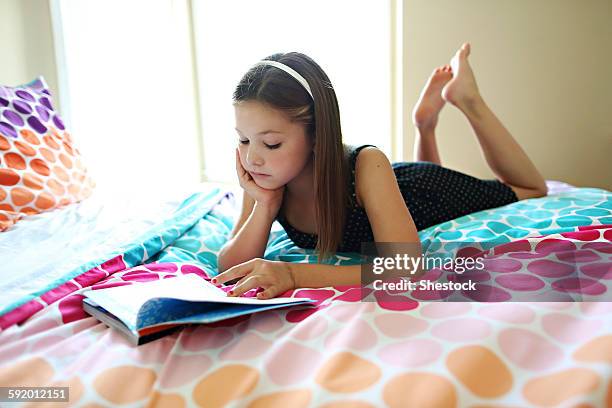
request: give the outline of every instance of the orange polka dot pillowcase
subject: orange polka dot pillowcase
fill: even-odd
[[[0,86],[0,232],[5,230],[25,215],[34,214],[50,210],[79,201],[91,195],[94,184],[82,162],[79,151],[75,146],[60,117],[53,107],[51,95],[43,78],[39,77],[31,83],[16,87]]]

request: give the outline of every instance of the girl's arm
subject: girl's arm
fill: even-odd
[[[249,196],[247,192],[243,193],[243,204],[241,214],[232,231],[230,240],[221,248],[218,257],[218,270],[221,272],[236,265],[255,258],[263,257],[270,232],[271,226],[278,211],[274,205],[269,205],[262,203],[256,202]]]
[[[255,202],[246,192],[242,191],[242,207],[240,215],[238,219],[231,232],[230,239],[235,237],[240,230],[251,214],[254,208]]]
[[[361,285],[361,265],[345,265],[343,266],[320,264],[295,263],[290,265],[291,271],[296,288],[313,288],[350,285]]]
[[[395,174],[387,157],[383,152],[373,147],[366,147],[360,151],[356,163],[355,176],[356,194],[361,200],[368,217],[376,242],[411,243],[420,245],[420,239],[414,222],[399,188]]]

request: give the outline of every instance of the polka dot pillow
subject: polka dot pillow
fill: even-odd
[[[83,163],[79,151],[75,146],[60,117],[53,107],[51,95],[43,78],[39,77],[31,83],[16,87],[0,86],[0,232],[5,230],[25,215],[34,214],[47,211],[79,201],[90,196],[95,185]]]

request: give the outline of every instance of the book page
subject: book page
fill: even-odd
[[[134,284],[103,289],[86,291],[83,295],[92,299],[101,306],[121,319],[136,315],[141,306],[148,300],[156,298],[169,298],[197,302],[209,302],[235,304],[258,304],[256,305],[295,303],[302,302],[308,298],[277,298],[262,300],[254,298],[236,297],[228,297],[225,292],[204,279],[194,274],[186,274],[174,278],[164,279],[152,282]]]

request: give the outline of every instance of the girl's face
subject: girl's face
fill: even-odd
[[[234,105],[235,111],[236,130],[238,134],[238,143],[241,163],[245,170],[250,173],[256,183],[261,187],[267,189],[275,189],[285,185],[298,176],[312,157],[313,145],[310,137],[306,134],[305,125],[292,122],[285,113],[260,102],[254,101],[245,101]]]

